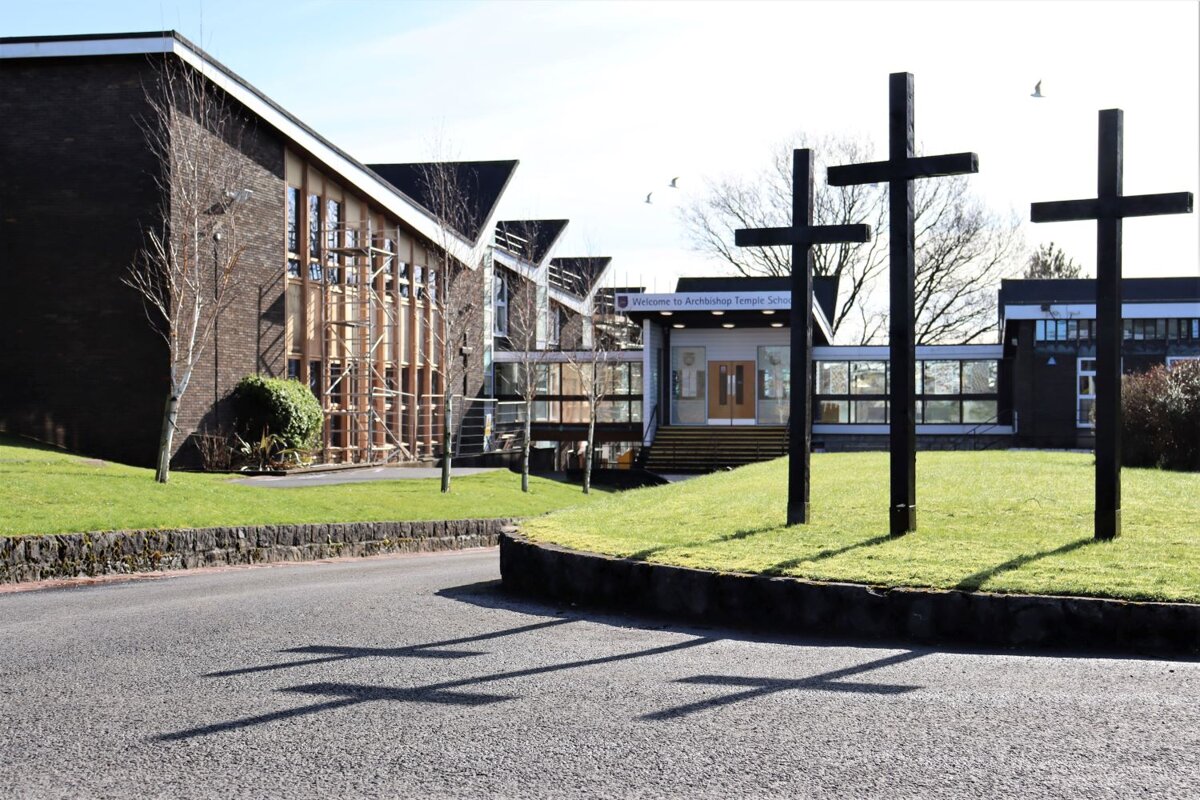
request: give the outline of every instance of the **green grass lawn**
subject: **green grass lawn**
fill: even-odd
[[[531,493],[521,493],[518,475],[505,471],[454,478],[451,493],[442,495],[438,479],[383,481],[290,489],[259,488],[230,483],[230,476],[175,472],[166,486],[154,483],[151,470],[93,461],[12,438],[0,437],[0,536],[108,530],[257,525],[264,524],[511,517],[527,517],[578,504],[590,504],[598,495],[584,496],[578,487],[531,477]]]
[[[676,484],[607,496],[583,509],[569,509],[523,523],[523,531],[532,538],[574,548],[676,565],[867,584],[1200,602],[1200,475],[1128,468],[1123,473],[1123,535],[1113,542],[1092,541],[1093,461],[1091,455],[1055,452],[934,452],[918,454],[918,532],[894,540],[887,536],[888,464],[886,453],[817,454],[812,457],[811,524],[785,528],[786,458]]]

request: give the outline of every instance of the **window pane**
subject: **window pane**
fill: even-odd
[[[298,252],[299,220],[299,189],[288,185],[287,190],[287,250],[292,253]]]
[[[582,364],[564,364],[562,368],[562,394],[570,396],[585,396],[589,393],[593,368],[592,364],[584,363]]]
[[[1094,413],[1095,399],[1080,399],[1079,401],[1077,425],[1082,426],[1089,427],[1094,425]]]
[[[673,424],[692,424],[705,422],[707,418],[706,395],[706,366],[705,357],[706,351],[704,347],[671,347],[671,418]]]
[[[858,395],[867,394],[886,394],[887,389],[885,361],[856,361],[850,363],[851,370],[850,393]]]
[[[852,408],[853,417],[851,422],[859,424],[883,424],[887,422],[886,401],[882,400],[869,400],[865,401],[853,401]]]
[[[963,380],[962,393],[967,394],[994,394],[997,390],[997,361],[962,361],[962,372]]]
[[[924,385],[926,394],[958,394],[960,390],[959,379],[959,361],[924,361]]]
[[[993,400],[963,400],[963,423],[976,423],[995,422],[997,415],[997,402]]]
[[[605,401],[599,404],[597,408],[597,422],[612,423],[625,423],[629,422],[629,410],[628,401],[623,400],[619,401]]]
[[[584,423],[588,422],[588,407],[586,402],[580,401],[564,401],[562,404],[562,423]]]
[[[519,379],[521,365],[514,363],[497,363],[495,367],[496,393],[501,396],[510,396],[519,395],[522,391]]]
[[[630,362],[630,393],[635,395],[642,394],[643,390],[643,383],[642,379],[643,371],[643,366],[642,362]]]
[[[817,368],[816,393],[824,395],[841,395],[848,394],[848,366],[846,362],[817,362]]]
[[[931,424],[959,423],[959,402],[955,400],[926,400],[923,405],[924,411],[924,423]]]
[[[831,424],[846,423],[849,421],[848,413],[849,402],[844,400],[821,400],[817,405],[818,416],[814,422]]]

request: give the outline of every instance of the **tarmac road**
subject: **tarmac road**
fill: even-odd
[[[497,589],[497,553],[489,550],[170,575],[156,579],[0,595],[0,797],[247,797],[865,797],[1200,797],[1200,663],[946,651],[765,638],[564,610],[506,597]]]

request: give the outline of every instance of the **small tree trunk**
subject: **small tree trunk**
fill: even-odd
[[[451,485],[452,433],[451,402],[450,397],[445,397],[443,404],[443,427],[442,448],[443,456],[441,468],[441,493],[450,493]]]
[[[173,392],[165,403],[155,476],[156,482],[166,484],[169,479],[169,472],[174,430],[175,430],[179,404],[179,397]]]
[[[524,425],[521,483],[521,488],[523,492],[528,493],[529,489],[529,470],[531,423],[531,404],[527,403]]]
[[[585,463],[584,468],[583,491],[584,494],[589,494],[591,482],[593,444],[595,428],[595,413],[593,409],[589,416],[589,422],[587,439],[585,451]]]

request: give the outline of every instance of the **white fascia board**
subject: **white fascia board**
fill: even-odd
[[[169,37],[131,37],[129,38],[110,38],[82,40],[48,41],[37,41],[0,44],[0,59],[77,57],[82,56],[132,55],[171,52],[173,39]]]
[[[1044,310],[1041,304],[1021,304],[1004,306],[1004,318],[1006,322],[1012,320],[1083,319],[1096,319],[1096,304],[1048,304]],[[1200,317],[1200,301],[1187,302],[1157,303],[1126,302],[1122,304],[1122,319],[1169,318],[1187,318]]]
[[[173,36],[144,37],[106,38],[0,44],[0,58],[76,57],[173,53],[294,143],[329,167],[336,177],[344,181],[416,230],[437,247],[442,237],[441,230],[435,219],[417,203],[310,131],[296,119],[266,99],[263,95],[218,63]],[[476,269],[487,247],[486,237],[481,234],[479,242],[473,243],[451,232],[456,245],[471,254],[465,266]]]
[[[573,358],[576,363],[591,363],[593,354],[585,351],[581,352],[551,351],[537,352],[531,360],[541,363],[569,363]],[[613,362],[637,362],[643,360],[643,350],[639,349],[609,351],[602,361]],[[496,363],[521,363],[525,360],[522,351],[506,351],[496,350],[492,361]]]
[[[494,261],[510,271],[516,273],[530,282],[537,282],[538,269],[522,259],[498,247],[493,250]]]
[[[830,321],[827,318],[822,307],[814,300],[812,305],[813,311],[813,316],[818,328],[823,332],[827,341],[834,342],[834,337]]]
[[[917,360],[962,359],[1001,359],[1003,355],[1003,344],[986,344],[968,345],[917,345],[916,350]],[[813,346],[813,360],[890,360],[890,348],[886,345],[846,346]]]
[[[588,302],[585,298],[582,300],[564,291],[553,286],[548,287],[551,298],[556,302],[572,310],[581,315],[585,315]]]

